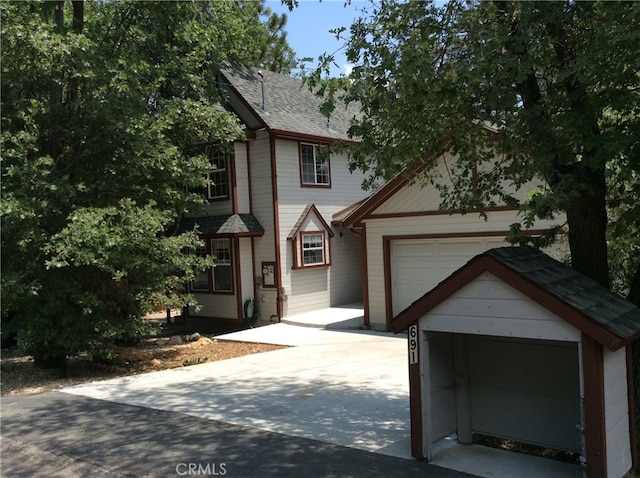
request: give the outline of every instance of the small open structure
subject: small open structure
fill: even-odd
[[[589,477],[621,477],[637,463],[632,397],[633,386],[630,344],[640,336],[640,309],[569,267],[530,247],[505,247],[490,250],[475,257],[399,314],[392,322],[393,331],[409,330],[409,364],[411,403],[412,456],[432,461],[435,442],[454,435],[460,443],[471,443],[475,435],[505,438],[521,443],[579,454]]]

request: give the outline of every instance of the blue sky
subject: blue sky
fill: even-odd
[[[316,60],[323,52],[332,53],[343,45],[328,31],[343,26],[348,29],[354,19],[359,16],[359,12],[367,3],[361,0],[353,0],[350,5],[345,6],[345,0],[299,0],[299,6],[290,12],[279,0],[267,0],[266,4],[276,13],[287,13],[288,19],[286,29],[288,42],[295,51],[297,58],[312,57]],[[343,51],[337,51],[335,55],[337,66],[332,69],[331,76],[338,76],[342,74],[348,74],[350,70],[347,64]],[[316,66],[317,61],[306,64],[310,67]]]

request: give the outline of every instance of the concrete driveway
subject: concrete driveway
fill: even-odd
[[[286,343],[298,345],[287,349],[194,366],[86,384],[63,389],[64,393],[142,407],[180,413],[192,416],[296,437],[307,438],[381,454],[410,459],[409,394],[405,337],[391,334],[359,331],[335,331],[279,324],[228,335],[227,339],[250,340],[257,336],[270,343]]]
[[[472,476],[411,459],[410,451],[406,339],[391,334],[357,331],[335,331],[279,324],[231,334],[225,339],[292,344],[296,347],[211,363],[81,385],[39,395],[2,397],[1,449],[2,456],[0,476],[13,478],[110,476],[114,477],[217,476],[242,477],[299,476],[337,478],[342,477],[401,477],[462,478]]]
[[[406,336],[358,330],[332,330],[281,323],[224,335],[219,339],[292,345],[290,348],[194,366],[74,386],[53,393],[2,398],[1,476],[11,477],[162,476],[224,475],[238,477],[291,476],[328,477],[401,477],[426,476],[435,478],[486,477],[505,476],[521,478],[581,476],[580,468],[565,463],[473,445],[459,445],[453,440],[443,440],[430,465],[410,457],[409,402]]]

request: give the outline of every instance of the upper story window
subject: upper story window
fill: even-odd
[[[300,145],[300,162],[302,185],[319,186],[330,186],[330,161],[328,148],[325,146],[302,143]]]
[[[228,173],[228,156],[225,152],[214,146],[205,146],[205,153],[209,159],[212,167],[210,172],[207,175],[208,182],[205,192],[207,199],[225,199],[229,196]]]

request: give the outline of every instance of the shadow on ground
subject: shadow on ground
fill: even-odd
[[[411,460],[390,457],[306,439],[302,439],[212,420],[204,420],[182,414],[119,404],[54,392],[46,394],[2,399],[2,452],[2,475],[14,477],[63,476],[86,476],[87,471],[108,473],[112,476],[186,476],[185,467],[193,464],[213,475],[212,471],[231,477],[304,476],[314,477],[387,477],[422,476],[446,478],[470,476]],[[81,471],[74,474],[69,463],[77,465]]]

